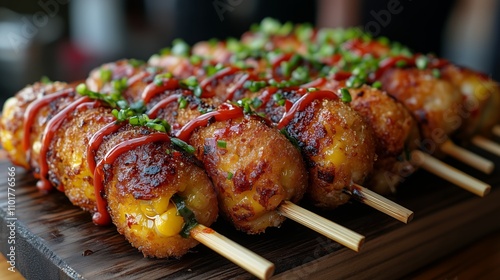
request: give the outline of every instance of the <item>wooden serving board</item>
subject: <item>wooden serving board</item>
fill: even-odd
[[[500,228],[500,168],[496,168],[492,175],[485,175],[453,160],[446,160],[452,165],[492,185],[492,191],[487,197],[479,198],[424,171],[419,171],[408,179],[396,195],[389,198],[416,212],[414,220],[406,225],[357,202],[352,202],[334,211],[324,212],[304,204],[309,209],[366,236],[365,244],[358,254],[318,234],[291,221],[286,221],[280,229],[269,229],[265,234],[250,236],[236,231],[227,223],[221,219],[213,225],[214,229],[275,263],[276,267],[275,279],[327,278],[355,278],[388,279],[400,278],[479,239]],[[40,194],[35,187],[36,182],[31,175],[16,167],[15,215],[17,219],[16,238],[16,268],[28,279],[120,279],[195,279],[254,278],[250,274],[201,245],[180,259],[146,259],[111,227],[99,227],[92,224],[90,215],[71,205],[62,193]],[[0,217],[2,221],[0,228],[0,250],[5,256],[8,252],[7,203],[7,169],[11,164],[4,159],[0,161]],[[500,159],[478,149],[471,150],[490,159],[500,166]]]

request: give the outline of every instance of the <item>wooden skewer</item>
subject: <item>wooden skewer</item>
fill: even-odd
[[[410,222],[413,218],[413,211],[410,210],[380,195],[368,189],[354,183],[349,192],[355,199],[396,219],[404,223]]]
[[[415,165],[420,166],[426,170],[470,192],[482,197],[489,193],[491,186],[466,174],[459,170],[448,165],[429,155],[417,150],[414,150],[411,155],[412,161]]]
[[[278,211],[280,214],[305,226],[349,248],[357,252],[358,252],[364,241],[365,237],[357,233],[320,216],[297,205],[289,201],[285,201],[279,206]]]
[[[495,125],[493,128],[493,134],[499,137],[500,137],[500,125]]]
[[[244,247],[238,244],[213,230],[202,225],[199,224],[190,231],[191,236],[198,241],[226,258],[249,272],[260,279],[268,279],[273,275],[275,267],[274,264],[265,259]]]
[[[464,163],[465,163],[474,168],[484,173],[489,174],[493,171],[495,167],[493,162],[480,156],[473,153],[459,146],[454,144],[452,141],[448,140],[440,146],[441,150],[445,153]]]
[[[476,136],[471,139],[473,144],[485,150],[498,156],[500,156],[500,144],[499,144],[488,139],[482,136]]]

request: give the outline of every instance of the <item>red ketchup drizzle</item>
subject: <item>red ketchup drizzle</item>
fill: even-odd
[[[141,95],[141,97],[144,102],[144,103],[148,103],[154,96],[164,91],[177,89],[179,87],[179,83],[177,79],[167,79],[169,80],[164,80],[161,86],[159,86],[154,83],[150,83],[143,91]]]
[[[164,141],[165,142],[170,142],[170,138],[167,134],[161,133],[153,133],[148,135],[124,141],[118,144],[109,150],[104,157],[97,165],[94,171],[94,186],[97,208],[97,212],[93,214],[93,222],[98,225],[106,225],[110,223],[111,219],[107,209],[107,202],[103,199],[104,187],[103,183],[104,179],[104,166],[113,164],[116,159],[122,154],[139,146],[154,142]]]
[[[40,181],[37,182],[37,186],[40,190],[47,191],[51,190],[52,188],[51,184],[47,178],[48,170],[47,155],[50,144],[54,136],[55,132],[59,129],[61,125],[66,119],[70,113],[74,111],[80,105],[85,102],[89,102],[91,99],[88,97],[83,97],[76,100],[55,115],[47,124],[44,131],[41,143],[41,147],[39,159],[40,173]],[[63,186],[59,186],[58,190],[63,191]]]
[[[321,61],[324,63],[331,66],[337,63],[342,59],[342,55],[338,54],[335,54],[333,55],[325,58]]]
[[[88,109],[100,107],[102,105],[100,101],[96,100],[98,101],[88,102],[86,102],[78,105],[76,108],[77,111],[80,111],[84,109]]]
[[[231,88],[227,90],[227,94],[225,98],[225,100],[233,100],[234,96],[236,92],[237,91],[242,88],[244,84],[250,77],[251,76],[247,73],[242,76]]]
[[[227,103],[223,103],[217,111],[213,111],[202,115],[190,121],[181,128],[177,133],[176,137],[188,143],[190,137],[192,133],[197,127],[206,126],[213,117],[217,121],[223,121],[244,116],[243,115],[243,111],[240,107]]]
[[[326,84],[327,80],[326,78],[322,77],[305,84],[304,84],[299,87],[304,88],[309,88],[320,87]]]
[[[75,90],[71,88],[70,89],[66,89],[59,92],[44,96],[41,98],[31,103],[27,108],[24,114],[23,135],[23,149],[26,155],[29,153],[31,147],[30,138],[30,132],[37,114],[42,108],[46,106],[53,101],[57,99],[66,97]]]
[[[374,41],[364,42],[363,40],[356,38],[357,39],[352,39],[352,40],[345,43],[344,46],[347,50],[350,50],[354,52],[358,55],[360,56],[364,56],[366,54],[371,54],[375,56],[376,57],[378,57],[378,53],[377,53],[376,49],[382,45],[378,42]]]
[[[338,71],[333,75],[333,79],[337,81],[340,81],[348,79],[352,74],[351,72],[345,71]]]
[[[148,111],[147,115],[151,118],[153,119],[156,118],[159,112],[162,108],[164,108],[170,104],[177,101],[182,95],[180,94],[174,94],[167,97],[156,104]]]
[[[126,121],[119,124],[112,122],[103,127],[94,134],[90,139],[87,148],[87,163],[90,170],[93,173],[95,170],[96,163],[95,162],[95,153],[101,144],[104,138],[109,135],[115,132],[126,124]]]
[[[396,64],[400,61],[405,61],[405,66],[414,67],[416,66],[416,58],[421,55],[416,53],[413,57],[398,56],[390,57],[383,60],[379,63],[379,69],[374,73],[374,77],[370,77],[373,82],[379,79],[388,69],[395,68]],[[427,67],[432,69],[433,68],[441,68],[449,64],[449,63],[446,59],[431,58]]]
[[[202,97],[207,97],[207,98],[215,96],[215,93],[211,92],[210,92],[206,89],[215,81],[221,79],[226,76],[234,74],[240,70],[239,68],[233,67],[227,67],[225,68],[220,70],[213,75],[209,77],[206,78],[200,82],[200,86],[203,92]]]
[[[148,76],[153,74],[150,73],[145,71],[143,72],[141,72],[134,75],[128,79],[127,80],[127,87],[131,87]]]
[[[278,90],[278,88],[274,87],[269,87],[265,89],[258,98],[262,101],[262,105],[261,106],[268,103],[270,99]]]
[[[319,99],[330,99],[337,100],[338,96],[334,93],[330,91],[312,91],[314,92],[309,92],[303,96],[293,104],[290,109],[286,111],[286,112],[278,123],[276,128],[280,129],[284,128],[294,117],[297,112],[302,111],[312,102]]]

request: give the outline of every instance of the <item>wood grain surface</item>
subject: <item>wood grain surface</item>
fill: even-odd
[[[415,218],[410,224],[406,225],[356,202],[350,203],[334,211],[320,211],[304,203],[304,207],[366,236],[366,241],[360,252],[356,253],[291,221],[286,221],[280,229],[269,229],[265,234],[250,236],[236,231],[221,218],[213,225],[214,229],[263,256],[276,264],[275,279],[326,278],[354,278],[393,279],[407,276],[432,263],[500,229],[500,173],[498,167],[489,177],[454,161],[448,160],[452,165],[492,185],[492,191],[486,198],[480,198],[454,186],[424,171],[419,171],[408,179],[397,194],[390,198],[415,212]],[[229,278],[252,279],[250,274],[202,246],[197,247],[181,259],[146,259],[111,227],[98,227],[92,224],[90,215],[71,205],[62,193],[41,194],[37,191],[33,177],[20,169],[16,169],[16,216],[17,220],[16,237],[16,266],[26,278],[51,279],[59,278],[88,279],[163,279],[167,278],[186,279]],[[5,225],[7,201],[6,183],[8,162],[3,160],[0,164],[0,217]],[[7,251],[7,229],[3,225],[0,229],[0,249],[4,255]],[[500,167],[500,160],[478,149],[472,150],[495,161],[496,165]]]

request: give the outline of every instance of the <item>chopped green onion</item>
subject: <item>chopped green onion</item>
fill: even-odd
[[[181,79],[181,84],[185,85],[187,87],[195,87],[199,85],[197,78],[195,76],[191,76],[186,79],[182,80]]]
[[[438,79],[441,78],[441,73],[439,69],[434,68],[433,70],[432,68],[432,75],[436,78]]]
[[[190,58],[190,63],[194,65],[196,65],[200,64],[203,60],[204,59],[200,56],[196,55],[192,55]]]
[[[227,179],[230,180],[233,178],[234,174],[232,172],[228,172],[227,175]]]
[[[188,238],[192,229],[198,225],[198,223],[194,214],[187,206],[185,200],[177,194],[174,194],[171,199],[172,201],[175,205],[177,209],[177,213],[184,218],[184,225],[180,233],[181,237]]]
[[[195,148],[192,146],[181,140],[181,139],[171,137],[171,142],[175,145],[179,147],[185,151],[191,154],[192,154],[195,152]]]
[[[418,57],[417,57],[415,62],[417,67],[417,68],[422,70],[427,68],[429,61],[429,60],[426,56],[422,55]]]
[[[340,88],[341,98],[342,101],[347,103],[352,101],[352,98],[348,89],[346,88],[342,88],[341,90]]]
[[[164,79],[170,79],[174,76],[172,74],[167,72],[168,73],[164,73],[155,75],[153,82],[156,86],[162,86],[164,82]]]
[[[381,89],[382,85],[383,84],[379,81],[375,81],[372,85],[372,87],[377,89]]]
[[[408,63],[404,60],[400,60],[396,62],[396,66],[400,68],[405,67],[407,64]]]
[[[297,67],[292,73],[292,79],[293,79],[301,83],[302,83],[306,82],[309,78],[309,71],[304,67]]]
[[[146,62],[142,60],[134,59],[129,59],[128,61],[130,65],[131,65],[135,68],[136,68],[145,64],[146,64]]]
[[[129,108],[135,112],[138,113],[144,113],[147,109],[145,105],[143,100],[139,100],[139,101],[132,103]]]
[[[319,90],[317,88],[311,87],[306,90],[309,92],[313,92]]]
[[[227,142],[223,140],[217,140],[217,146],[220,148],[224,148],[224,150],[227,146]]]
[[[112,87],[116,90],[120,92],[123,92],[127,87],[127,78],[125,77],[122,78],[117,80],[113,80],[112,83]]]
[[[196,86],[195,88],[194,86],[193,93],[196,97],[201,97],[202,93],[203,92],[201,87],[200,86]]]
[[[100,71],[100,79],[105,83],[111,81],[112,77],[112,71],[109,69],[101,68]]]
[[[171,50],[172,54],[179,56],[188,56],[190,52],[190,47],[186,42],[181,39],[176,39],[173,41],[173,45]]]
[[[285,104],[286,100],[282,94],[281,93],[277,93],[273,95],[273,100],[280,106],[286,105]]]
[[[44,84],[49,84],[53,82],[46,76],[42,76],[40,80],[41,83]]]
[[[186,97],[180,96],[178,100],[179,108],[179,109],[183,109],[186,108],[188,103],[186,99],[184,98]]]
[[[260,108],[258,107],[262,106],[262,102],[263,104],[262,100],[256,97],[257,98],[253,98],[252,103],[252,107],[255,109]]]

